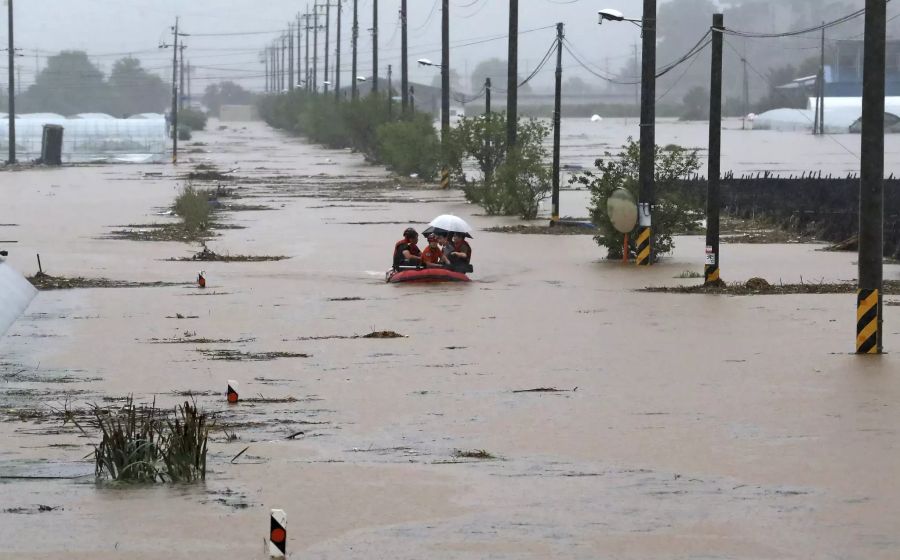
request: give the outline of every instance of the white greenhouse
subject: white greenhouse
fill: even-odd
[[[145,114],[135,119],[119,119],[103,114],[81,114],[70,118],[50,113],[18,114],[15,122],[17,158],[21,161],[34,160],[40,158],[44,124],[61,125],[63,130],[62,160],[67,163],[88,162],[117,162],[140,163],[161,161],[165,159],[168,144],[167,124],[164,116],[157,114]],[[8,119],[5,114],[0,121],[0,153],[8,152]]]

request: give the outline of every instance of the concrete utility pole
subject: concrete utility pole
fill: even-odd
[[[184,44],[179,47],[180,52],[179,73],[179,88],[180,92],[179,97],[179,109],[182,110],[184,109],[185,91],[185,67],[183,49],[184,51]]]
[[[265,87],[264,91],[269,94],[270,89],[269,63],[268,48],[266,48],[263,53],[263,59],[265,66]]]
[[[450,117],[450,78],[449,74],[450,68],[449,27],[449,0],[442,0],[442,58],[441,71],[442,93],[441,128],[442,159],[441,188],[446,189],[450,188],[449,153]]]
[[[858,271],[859,281],[857,300],[856,353],[861,354],[881,354],[883,350],[882,323],[883,233],[884,194],[883,189],[884,161],[884,128],[886,45],[886,2],[882,0],[866,0],[863,79],[861,159],[859,225]]]
[[[179,34],[178,30],[179,20],[177,16],[173,32],[173,64],[172,87],[172,131],[173,149],[172,160],[173,164],[177,164],[178,127],[178,83],[177,79],[178,63],[178,55],[179,47],[178,42]]]
[[[288,32],[288,50],[289,54],[288,59],[288,90],[293,91],[295,82],[294,75],[294,37],[292,24],[289,23]]]
[[[341,38],[342,16],[342,0],[338,0],[337,5],[338,10],[337,17],[337,41],[336,52],[335,75],[335,99],[340,102],[341,78]]]
[[[378,52],[378,0],[373,0],[373,26],[372,30],[373,52],[373,72],[372,91],[373,93],[378,91],[378,67],[379,63]]]
[[[657,0],[644,0],[642,24],[643,45],[642,52],[641,108],[640,135],[639,200],[639,224],[636,242],[636,265],[647,266],[652,263],[652,209],[655,202],[655,132],[656,32]]]
[[[299,88],[301,83],[306,81],[306,77],[301,74],[302,65],[301,65],[300,61],[303,60],[302,55],[302,50],[304,50],[299,47],[302,45],[300,37],[300,33],[303,31],[303,27],[301,27],[300,21],[303,19],[299,12],[297,14],[297,87]]]
[[[353,0],[353,11],[352,34],[352,58],[351,95],[351,99],[356,100],[358,96],[357,65],[357,56],[359,29],[358,26],[358,0]]]
[[[824,113],[825,91],[825,30],[823,26],[821,34],[820,61],[819,97],[820,101],[819,106],[818,125],[819,123],[819,134],[824,135]]]
[[[407,4],[407,0],[401,0],[400,16],[401,32],[401,97],[402,111],[405,115],[408,111],[409,99],[408,89],[409,91],[408,74],[408,47],[407,24],[408,19]]]
[[[314,37],[313,56],[312,79],[312,84],[313,92],[317,93],[319,84],[318,81],[318,33],[319,27],[318,22],[319,10],[320,4],[316,3],[314,5],[313,17],[314,21],[313,25]]]
[[[551,221],[550,225],[552,226],[559,222],[560,216],[559,206],[560,172],[561,116],[562,74],[562,51],[564,35],[564,23],[557,23],[557,63],[555,79],[555,96],[553,120],[554,131],[553,136],[552,188],[551,200],[552,204]]]
[[[15,100],[15,57],[14,34],[13,0],[8,0],[8,136],[9,148],[7,164],[11,165],[17,163],[16,158]]]
[[[507,150],[511,150],[515,146],[517,135],[517,113],[518,91],[518,73],[517,69],[518,57],[518,0],[509,0],[508,60],[507,93]]]
[[[304,15],[305,24],[304,28],[305,32],[305,86],[307,91],[310,91],[311,86],[310,63],[310,56],[309,33],[310,28],[309,21],[310,15],[308,11],[308,5],[307,7],[307,11]]]
[[[714,13],[712,27],[712,52],[711,65],[708,161],[707,231],[706,236],[706,259],[704,271],[705,285],[717,286],[723,284],[720,275],[720,254],[719,250],[720,234],[720,170],[722,103],[722,81],[724,15]]]
[[[330,42],[330,17],[331,1],[327,0],[325,4],[326,11],[325,40],[324,54],[325,58],[324,63],[324,73],[325,81],[326,82],[330,79],[329,62],[329,54],[330,50],[329,46]],[[329,85],[325,82],[324,86],[324,93],[328,95]]]
[[[392,88],[392,65],[389,64],[387,71],[387,80],[388,114],[389,121],[392,117],[393,106],[392,108],[393,101]]]
[[[485,81],[485,115],[489,116],[491,113],[491,90],[492,86],[490,76]]]

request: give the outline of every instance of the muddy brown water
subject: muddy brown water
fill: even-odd
[[[228,214],[227,220],[246,229],[225,230],[207,245],[218,253],[291,256],[276,263],[195,263],[164,260],[198,252],[196,244],[119,241],[103,238],[115,224],[156,222],[177,191],[171,166],[84,167],[0,174],[3,213],[4,233],[18,240],[9,263],[31,274],[38,252],[47,273],[129,281],[192,282],[201,266],[207,274],[206,298],[193,286],[43,291],[0,345],[0,558],[262,558],[270,507],[287,511],[288,547],[292,558],[844,558],[887,559],[900,557],[900,448],[896,426],[900,425],[900,332],[887,307],[884,357],[852,356],[855,313],[852,294],[733,297],[641,293],[634,288],[700,282],[674,278],[686,270],[702,271],[703,239],[679,237],[675,255],[647,271],[605,261],[590,236],[515,235],[475,231],[473,283],[465,285],[387,285],[382,281],[392,245],[404,227],[397,220],[427,220],[448,211],[466,217],[478,229],[519,223],[513,219],[484,217],[455,192],[398,188],[388,174],[347,152],[323,150],[255,124],[199,135],[210,154],[189,154],[178,170],[203,161],[246,177],[294,176],[246,187],[253,201],[278,210]],[[82,460],[95,440],[52,418],[19,419],[19,412],[98,403],[128,395],[172,407],[188,392],[234,427],[237,441],[217,432],[211,445],[208,481],[196,486],[124,487],[93,482],[93,464]],[[855,255],[817,251],[816,245],[729,245],[722,251],[725,280],[851,281],[856,277]],[[183,338],[184,334],[229,342],[202,349],[310,354],[310,358],[263,361],[211,361],[190,344],[151,344],[149,340]],[[254,401],[228,407],[223,394],[230,378]],[[389,329],[408,338],[377,340],[351,337]],[[358,194],[340,185],[385,181]],[[885,277],[900,279],[898,266],[888,266]],[[481,449],[496,459],[463,457]],[[552,387],[565,392],[515,392]]]

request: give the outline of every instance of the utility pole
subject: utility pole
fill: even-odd
[[[304,19],[302,18],[299,12],[297,12],[297,87],[300,88],[300,83],[306,81],[306,76],[301,76],[301,72],[302,66],[300,62],[302,59],[301,54],[303,49],[299,48],[302,43],[300,41],[300,33],[304,30],[300,25],[300,20]]]
[[[515,146],[517,135],[517,114],[518,92],[518,0],[509,0],[508,60],[507,93],[507,151],[511,150]]]
[[[636,264],[640,266],[649,266],[653,261],[652,242],[652,209],[655,202],[655,177],[655,132],[656,30],[657,0],[644,0],[642,26],[643,44],[642,51],[641,110],[640,133],[639,200],[639,225],[636,243]]]
[[[325,56],[324,65],[324,81],[328,82],[330,78],[329,63],[330,25],[330,16],[331,0],[327,0],[325,4],[326,12],[325,37],[324,58]],[[329,89],[329,85],[325,82],[324,87],[324,92],[327,96]]]
[[[308,4],[307,6],[307,11],[304,15],[305,27],[304,25],[305,35],[305,86],[307,91],[310,91],[311,86],[310,63],[310,55],[309,34],[310,28],[309,21],[310,15],[308,11]]]
[[[392,65],[388,65],[387,74],[387,86],[388,108],[388,119],[391,120],[393,108],[392,107],[393,100],[392,91]]]
[[[373,52],[373,71],[372,92],[374,93],[378,91],[378,67],[379,63],[378,52],[378,0],[373,0],[373,26],[372,30]]]
[[[288,33],[288,50],[289,54],[288,59],[288,90],[293,91],[295,82],[294,77],[294,37],[292,24],[289,22]]]
[[[825,92],[825,34],[824,21],[821,33],[820,62],[820,76],[818,82],[819,89],[818,93],[819,99],[819,113],[818,117],[819,131],[819,135],[824,135],[824,114]]]
[[[749,85],[747,69],[747,64],[746,51],[741,59],[743,70],[743,106],[742,129],[746,129],[746,119],[750,112],[749,103]]]
[[[314,21],[313,26],[314,36],[313,57],[312,80],[312,84],[313,92],[318,93],[318,32],[319,28],[318,21],[320,3],[314,3],[313,17]]]
[[[179,71],[179,103],[178,101],[179,110],[184,110],[185,83],[185,69],[183,52],[184,48],[184,44],[179,47],[180,52]]]
[[[415,93],[414,86],[410,86],[409,89],[409,101],[410,113],[413,114],[415,113]]]
[[[191,108],[192,104],[192,66],[190,62],[188,62],[187,67],[187,97],[188,107]]]
[[[556,225],[560,220],[559,201],[560,173],[561,111],[562,77],[562,50],[564,35],[564,23],[557,23],[557,63],[555,79],[555,96],[553,120],[554,131],[553,136],[552,188],[552,209],[550,226]]]
[[[178,63],[179,45],[178,43],[179,33],[178,29],[179,25],[179,20],[177,16],[175,24],[173,28],[173,43],[172,47],[173,51],[172,82],[172,106],[171,111],[173,148],[172,159],[173,164],[177,164],[178,126]]]
[[[857,300],[856,354],[881,354],[883,350],[882,321],[883,233],[884,194],[883,189],[884,161],[884,128],[886,45],[886,2],[882,0],[866,0],[865,22],[862,118],[858,267],[859,282]]]
[[[268,94],[270,90],[269,77],[269,66],[268,47],[263,52],[262,56],[265,67],[265,87],[264,91]]]
[[[403,114],[407,114],[409,101],[408,64],[408,47],[407,24],[408,19],[407,4],[407,0],[401,0],[400,16],[401,32],[401,100]]]
[[[337,19],[337,43],[336,52],[335,75],[335,97],[336,101],[340,101],[341,79],[341,38],[342,16],[342,0],[338,0],[337,5],[338,10]]]
[[[357,65],[357,54],[359,30],[358,27],[358,0],[353,0],[352,42],[352,59],[351,92],[351,100],[356,100],[358,96]]]
[[[490,116],[491,112],[491,90],[492,86],[490,76],[485,81],[485,115]]]
[[[444,190],[450,188],[449,154],[450,114],[450,81],[449,77],[450,63],[449,32],[449,0],[442,0],[442,58],[441,71],[442,93],[441,130],[442,160],[441,186]]]
[[[710,95],[709,140],[708,147],[708,185],[707,208],[706,255],[704,274],[704,286],[721,286],[723,282],[720,277],[720,254],[719,250],[720,234],[720,169],[722,110],[723,48],[724,18],[722,13],[713,14]]]
[[[287,48],[287,39],[285,35],[282,35],[281,40],[281,92],[285,91],[287,88],[286,80],[287,82],[287,58],[286,54]]]
[[[16,163],[16,146],[15,111],[15,57],[14,34],[13,5],[13,0],[8,0],[8,109],[8,136],[9,148],[7,164],[12,165]]]
[[[637,41],[632,44],[633,50],[633,76],[636,77],[640,74],[639,63],[639,54]],[[634,86],[634,104],[636,109],[640,110],[640,83],[636,83]]]

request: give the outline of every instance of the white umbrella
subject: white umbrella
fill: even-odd
[[[470,234],[472,230],[471,226],[464,220],[454,215],[441,215],[433,219],[429,224],[430,227],[443,230],[449,232],[455,232],[467,234]]]
[[[7,330],[23,313],[37,293],[34,287],[14,269],[4,263],[0,257],[0,337],[4,334]]]

